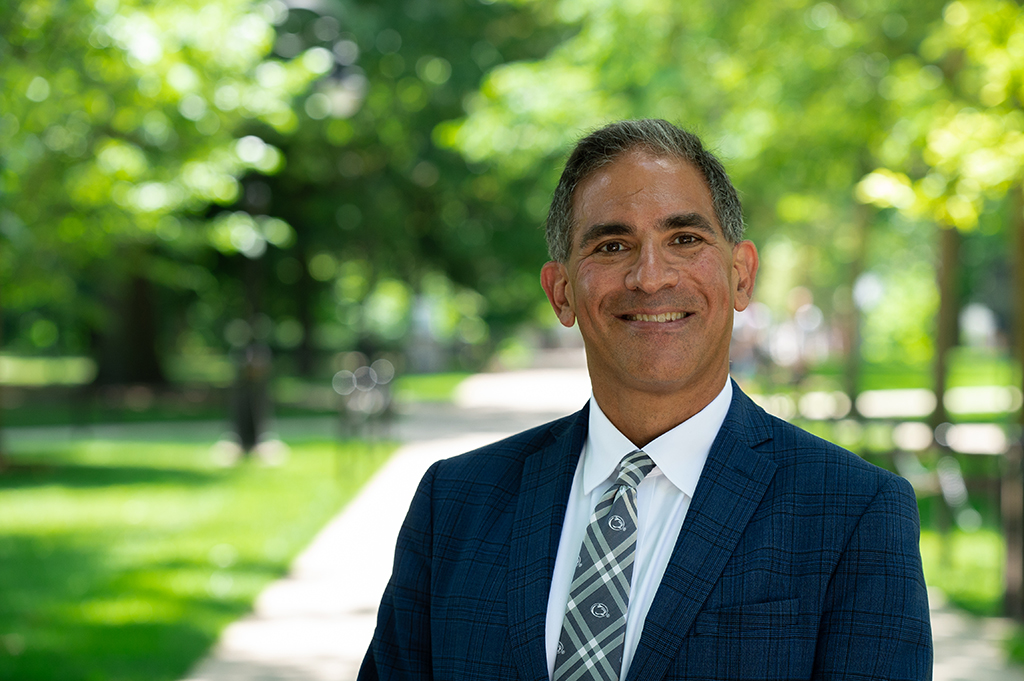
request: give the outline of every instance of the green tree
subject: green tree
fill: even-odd
[[[998,0],[956,0],[945,7],[942,18],[929,26],[929,35],[915,55],[905,58],[911,87],[899,92],[907,115],[889,137],[881,166],[865,177],[858,187],[864,200],[942,224],[943,290],[952,293],[958,289],[960,233],[970,234],[986,222],[1004,234],[1012,245],[1014,352],[1017,362],[1024,362],[1024,308],[1022,301],[1024,257],[1024,24],[1024,10],[1017,2]],[[1024,617],[1024,481],[1021,474],[1021,447],[1018,441],[1009,454],[1003,493],[1003,512],[1007,536],[1007,611],[1017,617]],[[955,295],[946,295],[940,315],[940,347],[937,358],[937,388],[940,398],[945,374],[945,351],[955,343]],[[942,81],[939,96],[913,97],[914,72],[918,80]]]
[[[267,57],[273,43],[274,6],[241,0],[202,2],[75,0],[59,3],[29,0],[0,8],[0,288],[3,292],[6,339],[79,351],[88,350],[93,334],[120,337],[101,372],[122,380],[159,380],[161,374],[152,351],[133,362],[124,348],[155,347],[155,284],[187,289],[201,279],[190,275],[189,257],[217,237],[217,227],[203,219],[208,206],[237,201],[239,175],[252,168],[272,173],[283,163],[280,152],[257,137],[237,134],[254,120],[282,133],[295,129],[298,121],[290,99],[333,66],[333,57],[324,50],[309,50],[288,61]],[[251,220],[248,225],[262,242],[287,239],[287,226]],[[56,328],[60,334],[32,334],[31,329]],[[124,341],[142,335],[143,343]]]
[[[512,197],[515,191],[445,147],[440,147],[430,133],[439,123],[463,114],[463,102],[475,92],[485,74],[498,63],[544,54],[558,41],[559,31],[546,29],[539,12],[507,5],[453,1],[400,4],[364,3],[293,7],[278,21],[276,51],[284,58],[301,49],[329,49],[335,56],[335,69],[303,97],[296,109],[301,124],[293,135],[252,129],[280,148],[289,162],[271,178],[250,172],[239,206],[247,212],[278,216],[294,228],[297,239],[288,249],[266,255],[264,311],[278,323],[303,330],[293,336],[298,370],[309,375],[332,349],[357,347],[368,353],[399,349],[410,339],[414,307],[434,318],[431,333],[470,352],[467,362],[481,362],[490,326],[500,332],[522,319],[535,303],[535,269],[544,252],[539,238],[522,238],[519,216],[526,209]]]
[[[759,296],[779,311],[792,284],[808,287],[828,315],[840,318],[847,356],[847,390],[856,393],[860,319],[852,297],[854,285],[871,264],[871,236],[880,217],[857,198],[853,187],[876,164],[888,129],[898,112],[892,89],[904,55],[918,49],[931,19],[940,15],[940,2],[875,3],[859,0],[843,2],[735,3],[649,1],[620,6],[594,0],[557,3],[554,15],[579,30],[541,60],[507,65],[493,70],[464,118],[441,126],[438,137],[509,184],[531,177],[543,177],[527,200],[543,206],[562,152],[579,132],[621,117],[663,117],[696,128],[724,158],[743,196],[751,235],[766,250],[791,242],[799,244],[789,272],[767,271]],[[788,278],[785,286],[772,285],[776,275]]]

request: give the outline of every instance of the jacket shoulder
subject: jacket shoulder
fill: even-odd
[[[476,487],[482,490],[489,488],[507,488],[521,476],[524,465],[530,456],[554,446],[565,447],[568,452],[575,446],[577,453],[581,450],[588,421],[586,407],[579,412],[515,434],[479,448],[436,462],[432,468],[432,474],[435,487],[456,488]]]
[[[835,487],[856,488],[872,496],[883,488],[892,484],[910,491],[910,485],[902,477],[869,462],[852,452],[784,420],[767,413],[742,392],[738,392],[726,423],[760,455],[769,459],[777,466],[776,477],[801,481],[805,485],[818,485],[825,489]]]

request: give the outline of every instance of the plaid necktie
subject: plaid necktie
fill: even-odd
[[[637,532],[636,486],[656,465],[641,449],[625,456],[620,465],[618,477],[597,504],[586,533],[578,558],[557,650],[553,681],[575,681],[583,679],[617,680],[622,666],[626,619]]]

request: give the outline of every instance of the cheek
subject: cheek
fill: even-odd
[[[611,284],[609,280],[608,273],[597,271],[593,268],[587,268],[581,267],[576,276],[571,282],[567,290],[568,295],[572,296],[574,307],[596,307],[606,292],[610,290]]]
[[[724,267],[722,263],[714,259],[710,258],[692,261],[684,268],[680,268],[683,276],[684,285],[708,300],[721,300],[729,297],[732,287],[732,276],[730,270]]]

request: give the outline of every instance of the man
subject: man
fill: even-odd
[[[394,566],[360,678],[413,679],[930,679],[931,643],[926,593],[920,566],[916,501],[907,482],[761,411],[728,378],[728,353],[733,313],[749,305],[758,265],[756,248],[743,238],[739,200],[721,165],[695,137],[661,120],[615,123],[582,139],[567,162],[547,219],[551,260],[542,268],[541,283],[561,324],[580,324],[594,396],[581,412],[432,466],[419,486],[399,538]]]

